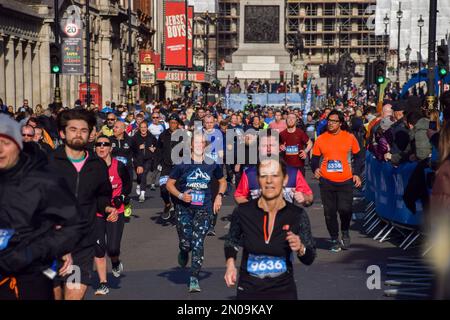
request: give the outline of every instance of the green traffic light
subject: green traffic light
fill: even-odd
[[[52,65],[52,72],[55,73],[59,73],[60,71],[60,67],[58,65],[54,65],[53,67]]]
[[[439,74],[442,76],[446,76],[448,72],[446,69],[442,68],[439,70]]]
[[[133,79],[128,79],[127,82],[128,86],[132,86],[133,84]]]
[[[383,84],[385,82],[385,78],[383,76],[379,76],[378,78],[377,76],[377,83],[379,84]]]

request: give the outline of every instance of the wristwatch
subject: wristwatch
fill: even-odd
[[[220,192],[217,194],[219,195],[223,198],[224,197],[224,193]]]
[[[183,200],[183,195],[185,194],[181,193],[178,195],[178,199]]]

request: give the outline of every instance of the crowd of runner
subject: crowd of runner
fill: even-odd
[[[250,106],[240,111],[224,108],[220,103],[200,105],[181,100],[126,106],[107,102],[103,108],[85,108],[78,102],[74,108],[28,106],[28,100],[16,113],[0,104],[0,124],[0,299],[83,299],[91,280],[94,263],[100,282],[95,294],[108,295],[106,255],[111,259],[113,276],[120,277],[126,268],[120,258],[121,238],[132,211],[132,192],[136,193],[138,202],[146,202],[146,191],[159,189],[164,208],[160,218],[176,223],[179,240],[178,264],[185,268],[191,260],[190,277],[187,281],[189,292],[201,291],[198,275],[203,265],[205,237],[215,235],[214,227],[225,196],[233,197],[236,203],[224,249],[226,261],[225,281],[227,286],[238,285],[237,298],[242,299],[297,299],[292,262],[293,255],[306,265],[314,262],[316,251],[306,210],[314,201],[314,195],[305,178],[308,169],[312,177],[318,179],[326,226],[330,237],[330,251],[337,252],[351,247],[349,230],[352,216],[353,190],[361,188],[365,153],[367,149],[380,160],[397,166],[406,161],[421,161],[422,166],[435,169],[449,157],[450,95],[448,91],[441,97],[442,113],[427,110],[419,97],[412,96],[404,100],[385,100],[380,108],[359,98],[337,98],[322,109],[305,113],[298,108]],[[411,202],[423,197],[419,187],[407,195]],[[237,270],[235,263],[240,247],[242,251],[241,266]],[[442,200],[443,191],[436,188],[432,195]],[[441,187],[446,184],[438,174]]]

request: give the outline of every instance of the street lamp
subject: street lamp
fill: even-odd
[[[420,17],[418,21],[418,26],[420,30],[419,35],[419,59],[418,63],[419,67],[419,88],[421,88],[421,77],[422,59],[421,49],[422,45],[422,29],[424,26],[424,21],[422,17],[422,15],[420,15]]]
[[[401,2],[399,2],[399,10],[397,11],[398,27],[398,42],[397,61],[397,80],[398,86],[400,83],[400,78],[399,80],[400,72],[400,38],[401,24],[401,20],[403,16],[403,12],[401,9]]]
[[[410,55],[412,50],[410,46],[410,44],[407,45],[409,46],[407,46],[405,55],[406,59],[406,81],[408,81],[409,75],[408,73],[409,71]]]
[[[384,35],[385,39],[385,61],[387,66],[387,54],[388,48],[386,44],[387,35],[388,30],[388,26],[390,22],[390,19],[387,13],[383,20],[385,27]]]

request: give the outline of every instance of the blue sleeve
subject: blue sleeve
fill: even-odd
[[[175,166],[174,166],[170,173],[169,177],[170,179],[174,179],[176,180],[180,178],[183,172],[183,170],[182,165],[177,165]]]
[[[218,180],[223,178],[224,177],[223,170],[221,165],[217,165],[216,163],[213,174],[216,179]]]

